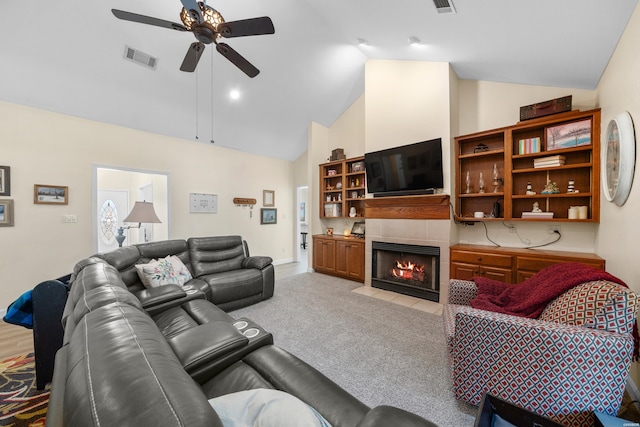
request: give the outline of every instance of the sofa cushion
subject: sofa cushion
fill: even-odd
[[[161,259],[155,259],[145,264],[137,264],[135,267],[139,277],[144,286],[148,288],[156,287],[169,284],[183,285],[188,281],[192,279],[192,275],[183,262],[176,255],[171,255]]]
[[[226,271],[203,276],[199,277],[208,284],[211,290],[210,299],[214,304],[222,304],[231,301],[236,301],[254,295],[260,295],[263,290],[263,280],[261,270],[251,269],[240,269],[238,270]]]
[[[638,307],[638,295],[627,288],[615,283],[603,280],[598,280],[581,284],[565,292],[550,303],[540,315],[539,320],[565,324],[590,327],[614,332],[629,333],[632,329],[636,311]]]
[[[233,393],[208,400],[226,427],[242,427],[249,426],[272,427],[296,427],[300,426],[313,427],[332,427],[329,423],[314,409],[293,395],[275,389],[254,389]]]
[[[241,236],[216,236],[212,237],[193,238],[187,239],[193,271],[195,277],[199,277],[203,275],[241,269],[242,263],[246,256]]]

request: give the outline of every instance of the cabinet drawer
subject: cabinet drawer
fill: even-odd
[[[451,252],[451,261],[492,266],[512,268],[512,256],[508,255],[484,253],[455,250]]]
[[[596,260],[592,260],[563,258],[555,258],[555,259],[531,257],[526,257],[518,256],[516,262],[517,266],[517,270],[525,270],[535,272],[537,272],[549,266],[563,262],[578,262],[600,269],[604,269],[604,263]]]

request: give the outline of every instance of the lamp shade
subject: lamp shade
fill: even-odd
[[[140,201],[136,201],[133,208],[127,217],[123,219],[123,222],[146,223],[161,223],[155,212],[152,202]]]

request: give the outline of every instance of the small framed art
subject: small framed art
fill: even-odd
[[[60,186],[46,185],[34,184],[34,203],[39,204],[68,205],[68,186]]]
[[[276,224],[277,222],[277,209],[273,208],[261,208],[261,224]]]
[[[266,207],[274,207],[275,205],[275,191],[269,190],[263,190],[263,206]]]
[[[587,145],[591,145],[591,119],[584,120],[548,127],[546,129],[546,150],[555,150]]]
[[[0,166],[0,196],[11,196],[10,189],[10,166]]]
[[[9,199],[0,200],[0,227],[4,227],[13,226],[14,224],[13,214],[14,210],[13,205],[14,207],[14,201]]]

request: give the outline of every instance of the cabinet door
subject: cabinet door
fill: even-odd
[[[450,271],[451,269],[451,278],[454,279],[464,280],[471,281],[473,277],[478,275],[478,266],[476,265],[453,262],[452,261]]]
[[[478,276],[484,277],[506,283],[513,283],[512,275],[512,270],[505,268],[488,267],[476,265],[453,262],[450,266],[451,274],[451,279],[467,280],[471,281],[473,277]]]
[[[364,244],[360,242],[350,244],[349,263],[349,276],[355,280],[364,282],[365,274],[365,255]]]
[[[481,267],[480,271],[480,275],[486,278],[506,283],[513,283],[512,277],[513,275],[511,269],[496,268],[490,267]]]
[[[361,242],[339,241],[336,244],[336,272],[344,277],[355,280],[362,281],[364,280],[364,248]]]
[[[335,272],[335,241],[329,240],[314,238],[313,269],[319,272]]]

